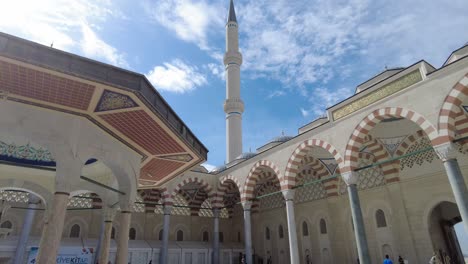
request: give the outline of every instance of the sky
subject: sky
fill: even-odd
[[[245,104],[243,119],[243,147],[245,152],[255,150],[280,134],[297,135],[297,129],[325,113],[326,108],[352,95],[357,85],[388,68],[408,66],[422,59],[439,68],[451,52],[468,42],[467,18],[468,0],[412,0],[377,1],[367,0],[235,0],[240,36],[240,47],[244,60],[241,69],[241,96]],[[225,28],[228,0],[143,0],[139,1],[107,0],[43,0],[39,1],[15,0],[0,0],[0,31],[144,74],[201,141],[210,150],[206,167],[210,169],[225,162],[225,116],[222,108],[225,97],[224,69],[222,62],[225,45]]]

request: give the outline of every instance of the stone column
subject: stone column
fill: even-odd
[[[119,231],[119,235],[117,239],[117,245],[116,264],[127,264],[128,262],[128,255],[129,233],[131,216],[131,212],[129,211],[122,211],[120,212]]]
[[[24,264],[24,259],[26,248],[30,233],[33,223],[36,212],[35,210],[40,202],[39,198],[32,194],[29,194],[29,202],[28,209],[26,213],[21,231],[20,237],[18,241],[15,255],[13,263],[16,264]]]
[[[115,209],[107,208],[106,208],[104,212],[104,217],[102,235],[102,239],[100,242],[99,252],[96,252],[96,253],[98,257],[98,263],[102,263],[107,264],[109,260],[109,254],[111,239],[112,229],[112,225],[115,214]]]
[[[220,260],[220,248],[219,229],[219,221],[220,209],[218,208],[214,208],[213,211],[214,217],[214,221],[213,240],[213,264],[219,264]]]
[[[167,264],[168,262],[168,248],[169,236],[170,222],[170,218],[172,207],[172,205],[164,205],[163,231],[162,242],[160,253],[160,264]]]
[[[458,162],[456,158],[457,152],[456,146],[452,143],[447,143],[435,147],[436,152],[442,161],[444,165],[459,211],[464,224],[465,229],[468,233],[468,192],[467,187],[460,169]]]
[[[287,216],[288,230],[289,241],[290,251],[290,256],[291,264],[300,264],[298,244],[296,228],[294,208],[294,198],[295,190],[290,189],[288,190],[283,190],[282,192],[285,199],[286,205]]]
[[[11,206],[7,201],[2,200],[1,202],[0,200],[0,224],[2,221],[2,215],[5,215],[8,210]]]
[[[343,180],[346,182],[347,186],[350,204],[353,222],[354,226],[354,230],[356,242],[359,258],[361,264],[371,264],[364,224],[358,193],[357,189],[358,175],[356,172],[348,172],[342,174]]]
[[[56,258],[59,248],[62,235],[67,206],[68,202],[69,194],[68,192],[55,192],[53,199],[52,206],[48,220],[48,225],[45,231],[44,237],[41,240],[37,259],[36,263],[47,264],[56,264]]]
[[[243,201],[242,204],[244,211],[244,224],[245,242],[245,246],[246,264],[253,264],[252,259],[252,247],[251,226],[251,211],[252,201]]]

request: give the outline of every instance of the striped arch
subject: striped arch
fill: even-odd
[[[318,179],[325,177],[331,176],[330,172],[322,162],[318,159],[314,157],[306,155],[301,161],[298,167],[298,172],[296,175],[296,184],[300,182],[305,176],[311,174]],[[334,179],[330,179],[322,181],[323,187],[327,193],[329,197],[337,195],[337,184]],[[308,170],[303,169],[299,170],[308,164],[311,168]]]
[[[235,187],[239,190],[239,193],[241,193],[241,184],[237,178],[231,175],[226,175],[228,176],[223,176],[218,183],[218,186],[217,191],[213,199],[213,208],[220,208],[223,206],[224,196],[229,187],[230,187],[231,183],[234,183]]]
[[[413,143],[426,136],[424,132],[425,131],[419,130],[413,134],[409,136],[406,137],[400,144],[395,152],[395,153],[397,156],[401,156],[405,154],[407,150]]]
[[[267,160],[260,160],[254,164],[249,173],[245,182],[244,186],[241,191],[241,201],[249,201],[255,198],[254,196],[254,192],[255,186],[261,174],[263,168],[268,168],[272,170],[280,183],[281,181],[281,175],[280,171],[276,165],[272,162]]]
[[[311,139],[305,141],[298,146],[293,152],[287,164],[284,177],[280,181],[282,190],[293,188],[296,184],[296,178],[301,162],[306,156],[310,149],[314,147],[319,147],[329,152],[335,159],[338,165],[337,171],[341,171],[343,163],[343,159],[336,149],[330,144],[322,140],[316,139]],[[331,179],[326,183],[337,187],[337,179]]]
[[[145,212],[148,213],[153,213],[156,209],[158,205],[156,204],[160,202],[161,198],[161,191],[156,189],[148,189],[146,190],[140,190],[139,193],[145,204]]]
[[[172,192],[171,195],[172,198],[176,196],[180,192],[188,202],[190,202],[190,200],[191,196],[188,200],[182,189],[182,187],[193,182],[193,183],[197,183],[199,184],[201,189],[207,194],[207,199],[208,199],[212,200],[215,194],[214,193],[211,186],[202,179],[200,179],[197,177],[192,177],[194,178],[189,178],[185,179],[176,186]],[[192,204],[188,204],[192,206],[195,207],[190,209],[191,213],[191,215],[198,215],[199,208],[194,208],[196,207],[200,207],[204,200],[200,199],[201,200],[192,201]]]
[[[372,137],[372,135],[368,135],[363,139],[365,140],[363,144],[366,148],[366,150],[370,151],[374,156],[375,162],[379,162],[391,159],[392,157],[390,154],[380,141]],[[399,161],[393,161],[391,162],[387,162],[383,164],[379,165],[385,178],[387,183],[390,182],[394,182],[399,181],[398,173],[399,173]]]
[[[418,125],[426,133],[434,146],[439,143],[437,131],[432,124],[421,115],[420,114],[410,110],[398,107],[385,107],[387,108],[378,109],[374,111],[362,120],[356,127],[351,135],[345,150],[344,169],[343,167],[342,173],[352,171],[357,169],[358,154],[363,143],[364,143],[366,135],[379,123],[384,119],[393,118],[404,118]]]
[[[468,99],[468,72],[451,90],[445,99],[443,104],[439,113],[438,127],[439,139],[437,143],[441,144],[453,141],[455,138],[456,127],[455,126],[455,120],[461,107],[462,103]]]

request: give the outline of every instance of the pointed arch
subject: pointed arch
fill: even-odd
[[[455,120],[460,108],[461,104],[468,99],[468,73],[458,82],[457,82],[446,97],[442,106],[439,113],[438,126],[439,139],[437,143],[441,144],[453,141],[455,138],[455,133],[456,129],[455,124]]]
[[[292,189],[297,183],[297,179],[302,160],[304,160],[307,156],[307,154],[312,148],[317,147],[322,149],[326,151],[334,158],[337,163],[336,171],[340,172],[343,165],[343,159],[335,147],[329,143],[325,141],[317,139],[309,139],[300,144],[293,152],[288,161],[286,168],[284,177],[281,180],[281,189]],[[323,181],[324,187],[327,191],[327,196],[338,196],[338,189],[337,191],[338,184],[338,179],[328,179],[330,180]],[[321,164],[316,164],[315,168],[319,169]],[[326,174],[320,174],[322,178]]]
[[[228,213],[230,217],[232,217],[234,210],[233,211],[234,204],[240,200],[241,184],[237,177],[231,175],[227,175],[222,177],[219,182],[216,194],[213,200],[214,200],[213,207],[216,208],[227,207]],[[231,190],[236,189],[240,196],[231,197],[231,199],[226,203],[225,199],[225,195],[226,195],[228,191],[233,191]]]
[[[258,181],[262,171],[262,169],[267,168],[271,169],[274,173],[279,182],[281,182],[281,175],[280,171],[276,165],[272,162],[267,160],[260,160],[254,164],[249,173],[244,184],[244,187],[241,192],[241,200],[244,201],[248,201],[254,199],[254,192],[255,186],[257,182]]]
[[[384,119],[393,118],[404,118],[418,125],[426,134],[429,138],[433,146],[437,145],[439,143],[437,130],[435,128],[428,120],[418,113],[414,111],[398,107],[386,107],[374,111],[362,120],[353,131],[346,147],[344,161],[344,167],[341,173],[352,171],[357,169],[358,155],[365,138],[374,127]]]

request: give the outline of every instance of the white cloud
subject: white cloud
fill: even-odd
[[[341,101],[351,96],[354,92],[354,88],[347,87],[343,87],[335,89],[327,88],[323,87],[319,87],[314,89],[313,95],[309,99],[309,104],[313,106],[308,109],[300,108],[303,117],[307,117],[312,114],[316,117],[324,115],[327,108],[332,106]]]
[[[114,65],[127,67],[124,57],[118,50],[102,40],[98,35],[96,31],[107,18],[112,17],[122,18],[122,14],[118,12],[117,8],[108,0],[98,0],[94,1],[88,0],[73,1],[61,0],[46,0],[38,1],[16,0],[2,1],[0,12],[0,30],[15,35],[35,41],[48,46],[52,44],[54,48],[60,49],[72,52],[82,52],[85,56],[89,56],[96,59],[102,59]]]
[[[111,64],[128,68],[128,64],[125,60],[123,54],[119,53],[117,49],[111,46],[98,37],[94,31],[87,25],[83,23],[82,28],[82,33],[83,37],[80,42],[81,48],[85,55],[90,57],[97,58],[101,58],[111,63]]]
[[[212,63],[210,63],[204,66],[207,67],[211,73],[217,77],[222,80],[225,80],[225,70],[224,65],[220,64]]]
[[[210,50],[208,43],[208,39],[209,31],[217,26],[219,27],[223,26],[223,17],[224,7],[217,5],[213,5],[203,0],[160,0],[153,3],[146,2],[145,7],[146,10],[153,19],[165,27],[175,32],[178,37],[182,40],[196,44],[200,48],[204,50]]]
[[[276,91],[272,91],[267,97],[269,99],[276,97],[278,97],[286,95],[286,92],[282,90],[274,90]]]
[[[310,111],[305,110],[304,108],[300,108],[301,113],[303,117],[307,117],[309,115]]]
[[[156,66],[146,75],[149,80],[157,89],[178,93],[184,93],[195,89],[207,83],[205,76],[199,72],[197,66],[189,66],[182,61],[177,59],[170,62],[163,63],[163,66]]]

